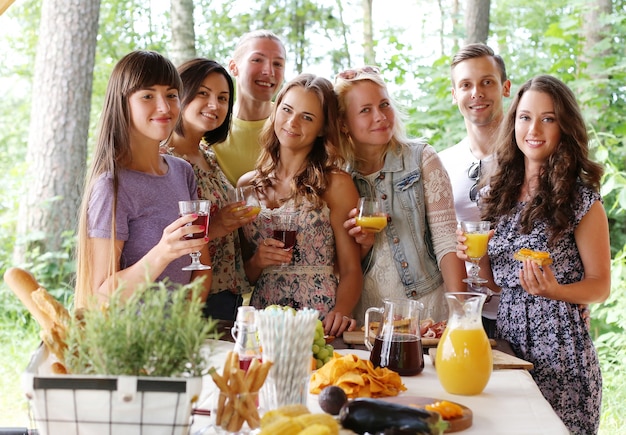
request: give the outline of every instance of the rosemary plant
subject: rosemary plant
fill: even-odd
[[[117,290],[106,307],[84,311],[80,319],[72,319],[68,329],[67,342],[68,348],[65,354],[65,365],[71,374],[110,375],[123,375],[167,377],[201,376],[207,368],[207,349],[204,343],[207,338],[217,338],[217,321],[202,318],[202,303],[199,298],[201,283],[197,281],[187,285],[177,285],[165,282],[148,282],[125,301]]]

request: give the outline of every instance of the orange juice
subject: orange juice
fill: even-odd
[[[476,259],[480,258],[487,254],[488,240],[488,233],[465,233],[464,236],[468,239],[464,242],[467,247],[466,253],[469,258]]]
[[[261,208],[262,207],[257,206],[250,206],[250,210],[243,216],[245,217],[249,217],[260,214]]]
[[[458,328],[446,329],[441,338],[437,350],[435,366],[439,380],[445,390],[450,394],[469,395],[480,394],[487,385],[492,371],[493,363],[492,351],[486,334],[483,328],[480,326],[469,329]]]
[[[356,224],[361,227],[362,227],[363,231],[370,232],[379,232],[386,227],[387,223],[387,216],[366,216],[364,217],[356,217]]]

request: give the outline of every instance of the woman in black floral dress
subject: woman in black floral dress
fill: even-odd
[[[516,355],[535,364],[532,375],[544,396],[572,433],[581,434],[597,433],[599,424],[602,384],[599,362],[579,304],[600,303],[607,299],[610,291],[610,248],[608,222],[599,192],[602,167],[589,159],[586,127],[574,95],[566,85],[554,77],[543,75],[529,80],[520,88],[503,123],[496,146],[498,166],[486,187],[481,190],[480,208],[483,218],[492,222],[494,233],[481,271],[502,293],[497,320],[497,335],[509,341]],[[521,248],[551,252],[553,264],[542,268],[530,260],[516,261],[512,255]],[[459,235],[459,257],[464,258],[464,237]]]

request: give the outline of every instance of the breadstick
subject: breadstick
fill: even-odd
[[[225,417],[231,418],[226,415],[226,409],[225,404],[227,396],[229,392],[228,382],[229,380],[234,352],[230,351],[226,356],[221,378],[215,371],[211,371],[210,373],[214,381],[222,393],[218,398],[216,424],[220,427]]]
[[[229,409],[233,409],[227,420],[225,417],[222,426],[226,428],[229,432],[234,432],[239,430],[243,422],[237,409],[238,405],[238,394],[240,390],[240,385],[239,381],[240,375],[240,369],[237,367],[231,367],[230,375],[229,392],[230,393],[226,405]]]
[[[259,372],[256,377],[254,384],[251,389],[251,391],[255,392],[259,391],[263,384],[268,374],[270,369],[273,364],[271,361],[264,361],[259,368]]]

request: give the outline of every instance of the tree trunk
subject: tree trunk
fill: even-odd
[[[465,16],[466,36],[465,43],[486,43],[489,35],[490,7],[490,0],[468,0],[466,5]]]
[[[581,58],[586,63],[586,71],[589,75],[597,84],[595,90],[597,96],[604,102],[603,106],[593,111],[589,110],[586,117],[588,122],[595,123],[598,117],[604,113],[609,103],[609,92],[607,88],[608,76],[607,70],[603,66],[601,61],[611,54],[609,47],[600,50],[596,47],[602,40],[611,34],[611,30],[608,24],[603,24],[603,18],[612,14],[612,0],[595,0],[588,3],[586,12],[584,14],[585,18],[583,22],[583,34],[585,38],[585,46]]]
[[[362,0],[363,16],[363,38],[364,60],[364,64],[375,65],[376,63],[373,38],[372,4],[374,0]]]
[[[15,259],[19,264],[23,261],[26,250],[33,248],[33,242],[42,247],[42,252],[59,250],[61,246],[61,236],[64,231],[75,229],[82,192],[86,162],[91,99],[100,0],[43,0],[37,52],[35,62],[32,95],[32,103],[26,161],[30,165],[25,185],[27,190],[20,205]]]
[[[612,11],[612,0],[594,0],[588,2],[587,9],[583,23],[584,34],[586,38],[585,49],[585,53],[587,53],[606,36],[607,26],[606,24],[602,24],[601,19],[602,17],[610,15]]]
[[[194,22],[194,0],[171,0],[170,8],[171,14],[171,28],[172,36],[169,54],[170,60],[177,66],[190,59],[196,57]]]

